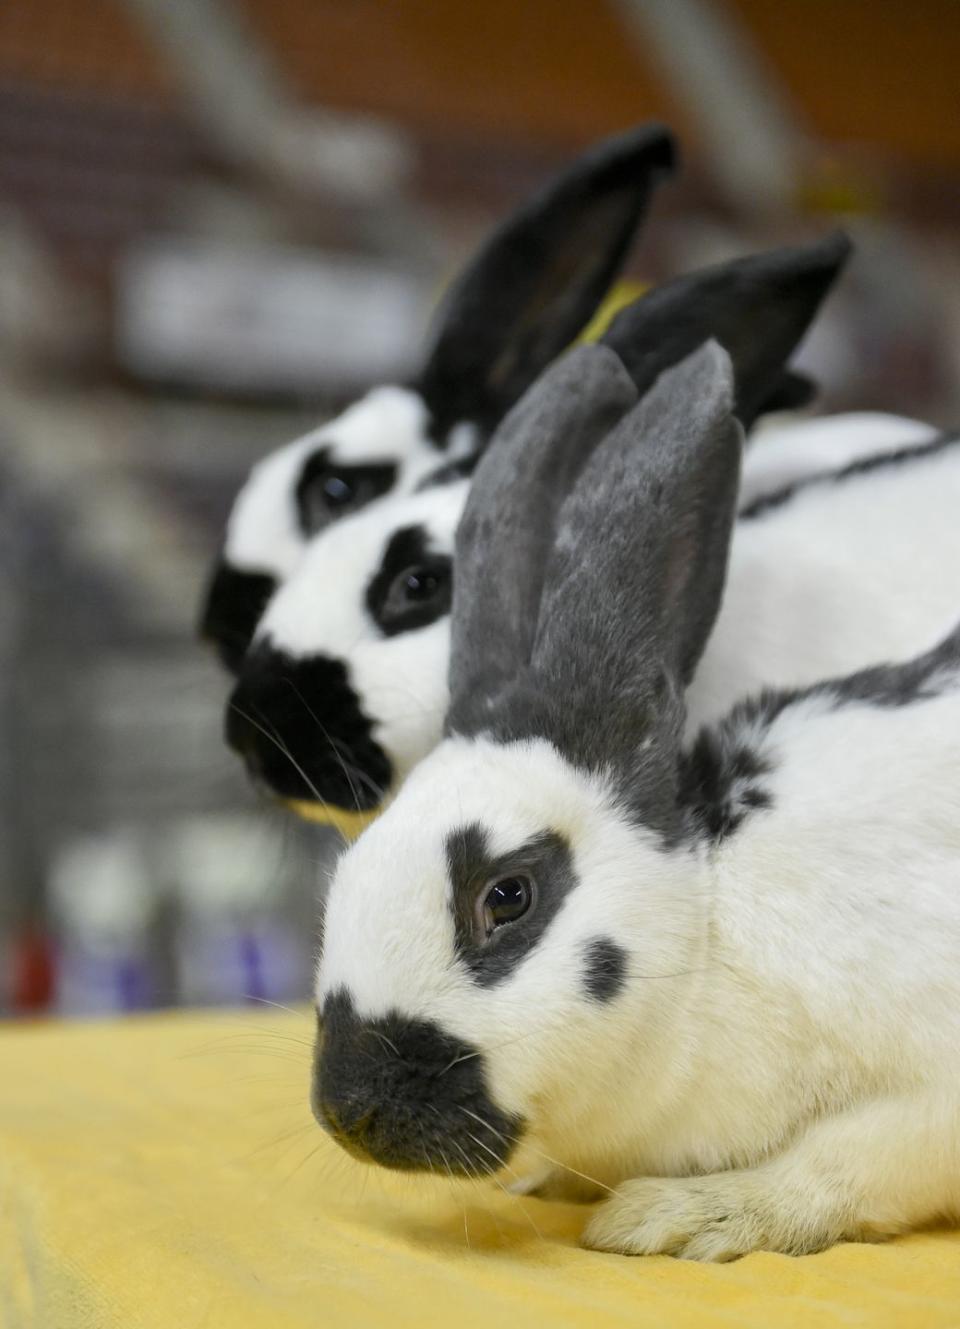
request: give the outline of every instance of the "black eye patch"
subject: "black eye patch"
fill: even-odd
[[[427,535],[422,526],[411,526],[396,531],[389,541],[377,573],[369,584],[366,595],[367,608],[376,625],[386,637],[430,625],[450,612],[452,597],[452,560],[450,555],[430,550]]]
[[[504,856],[490,853],[487,835],[479,824],[473,823],[450,832],[444,843],[451,888],[457,954],[480,986],[491,986],[506,979],[539,942],[568,895],[577,884],[569,844],[563,836],[552,830],[540,833]],[[522,880],[529,883],[533,897],[531,905],[516,920],[486,936],[476,902],[486,898],[489,888],[499,881]]]
[[[311,536],[341,516],[358,510],[390,490],[396,482],[398,468],[395,463],[387,461],[353,465],[337,461],[326,447],[311,455],[304,465],[297,483],[295,496],[300,530],[306,536]]]

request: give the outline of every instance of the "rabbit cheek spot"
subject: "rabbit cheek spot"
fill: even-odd
[[[276,580],[268,574],[243,571],[233,568],[224,559],[217,564],[207,594],[200,625],[200,636],[213,644],[224,667],[233,675],[238,673],[259,621],[276,587]]]
[[[251,776],[285,799],[336,807],[359,813],[376,809],[393,776],[390,760],[372,735],[372,724],[362,709],[343,662],[321,656],[296,658],[262,645],[247,659],[227,707],[225,727],[227,743],[243,758]]]
[[[427,1171],[453,1177],[490,1175],[506,1164],[523,1129],[522,1119],[499,1110],[486,1089],[484,1060],[478,1050],[428,1020],[409,1018],[395,1011],[371,1020],[358,1016],[349,993],[342,988],[327,997],[320,1017],[314,1063],[312,1107],[319,1124],[353,1157],[401,1171]]]
[[[604,1003],[612,1001],[620,994],[626,982],[627,954],[624,949],[608,938],[598,938],[587,944],[585,955],[586,964],[583,979],[585,989],[592,999]]]

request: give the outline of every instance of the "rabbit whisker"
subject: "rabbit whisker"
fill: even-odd
[[[328,804],[305,771],[290,751],[288,747],[276,734],[272,733],[262,724],[234,703],[230,702],[230,708],[243,719],[252,725],[286,757],[303,780],[317,802],[326,808]],[[338,831],[342,844],[346,846],[347,840],[343,833]]]
[[[354,802],[356,811],[361,811],[359,795],[350,773],[337,745],[323,724],[308,703],[292,678],[286,676],[283,681],[290,687],[323,734],[325,739],[336,757],[344,774]]]

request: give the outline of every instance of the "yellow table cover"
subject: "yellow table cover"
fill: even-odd
[[[578,1249],[584,1209],[510,1197],[492,1186],[461,1188],[382,1173],[346,1159],[313,1124],[306,1105],[312,1025],[309,1015],[272,1011],[144,1017],[104,1023],[9,1026],[0,1031],[0,1325],[7,1329],[363,1329],[368,1326],[396,1329],[507,1329],[527,1325],[656,1329],[791,1329],[795,1326],[868,1326],[872,1329],[960,1327],[960,1234],[932,1231],[883,1246],[847,1245],[802,1260],[762,1253],[726,1266],[701,1266],[664,1258],[631,1259]]]

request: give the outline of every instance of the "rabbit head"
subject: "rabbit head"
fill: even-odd
[[[277,451],[256,466],[230,513],[223,552],[214,570],[202,611],[201,634],[213,643],[227,669],[236,673],[270,595],[295,569],[306,543],[322,530],[389,493],[410,492],[428,469],[469,456],[538,374],[587,325],[622,266],[655,186],[675,169],[675,147],[669,131],[651,123],[597,143],[504,220],[456,280],[437,315],[422,370],[410,385],[377,387],[335,419]]]

